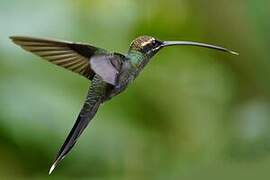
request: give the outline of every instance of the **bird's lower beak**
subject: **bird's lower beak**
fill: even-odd
[[[195,46],[207,48],[218,50],[230,53],[236,55],[240,55],[236,52],[222,47],[209,44],[201,43],[197,42],[185,41],[163,41],[161,47],[174,46],[178,45]]]

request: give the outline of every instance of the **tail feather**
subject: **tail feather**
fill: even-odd
[[[60,162],[60,161],[64,159],[64,158],[70,151],[73,147],[77,141],[79,137],[87,126],[96,113],[97,110],[100,104],[100,102],[97,102],[91,111],[91,115],[90,113],[89,116],[83,116],[79,115],[67,138],[66,139],[58,153],[54,162],[50,169],[49,174],[53,173],[52,172],[55,168]]]
[[[104,97],[106,86],[104,86],[103,82],[98,81],[96,81],[100,79],[93,79],[91,88],[90,89],[87,98],[81,111],[77,119],[70,132],[62,146],[59,151],[54,162],[49,171],[49,174],[53,173],[52,172],[56,167],[64,158],[70,151],[73,147],[84,130],[95,115]]]

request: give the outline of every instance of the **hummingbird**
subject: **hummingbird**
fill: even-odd
[[[97,47],[90,44],[40,38],[21,36],[11,36],[10,39],[16,44],[20,46],[25,50],[35,54],[48,61],[56,65],[60,66],[76,73],[86,78],[91,84],[87,94],[86,99],[78,116],[76,121],[56,156],[56,157],[49,171],[50,174],[64,157],[69,153],[89,123],[94,117],[100,105],[122,92],[133,82],[148,63],[152,57],[158,53],[163,48],[171,46],[195,46],[213,49],[222,51],[237,55],[239,54],[236,52],[222,47],[209,44],[189,41],[163,41],[153,37],[145,35],[136,38],[130,45],[128,52],[125,54],[114,52],[110,52],[102,48]]]

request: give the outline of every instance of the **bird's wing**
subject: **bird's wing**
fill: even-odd
[[[91,68],[89,61],[92,56],[99,53],[107,53],[107,51],[103,49],[92,46],[88,44],[68,42],[66,41],[60,41],[56,40],[44,39],[29,37],[17,36],[10,37],[14,43],[20,46],[27,51],[31,52],[43,58],[52,63],[65,68],[69,70],[77,73],[89,79],[93,79],[94,73]]]
[[[70,151],[75,144],[77,140],[89,123],[92,120],[96,113],[105,96],[108,89],[108,84],[103,81],[97,74],[93,78],[91,86],[86,99],[83,107],[75,123],[65,141],[58,153],[54,162],[50,169],[49,174],[50,174],[59,163]]]
[[[103,80],[104,81],[112,85],[115,85],[117,80],[117,77],[119,73],[121,66],[121,60],[119,57],[119,56],[113,54],[107,55],[109,54],[103,54],[105,55],[100,55],[94,56],[91,58],[90,63],[92,70],[102,78]]]

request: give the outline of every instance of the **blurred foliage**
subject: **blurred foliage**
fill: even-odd
[[[75,179],[79,178],[90,179],[268,179],[270,162],[270,56],[269,52],[270,40],[269,31],[270,1],[262,0],[218,0],[193,1],[183,0],[149,1],[137,0],[95,0],[66,1],[0,0],[0,7],[0,131],[0,179]],[[11,35],[28,35],[86,42],[115,51],[125,53],[132,39],[141,34],[148,34],[164,40],[191,40],[212,43],[231,48],[241,53],[238,57],[209,50],[189,47],[175,47],[162,50],[127,91],[102,106],[97,115],[72,152],[56,170],[52,176],[48,177],[47,172],[55,155],[73,124],[84,100],[89,84],[85,79],[50,64],[18,48],[7,39]]]

